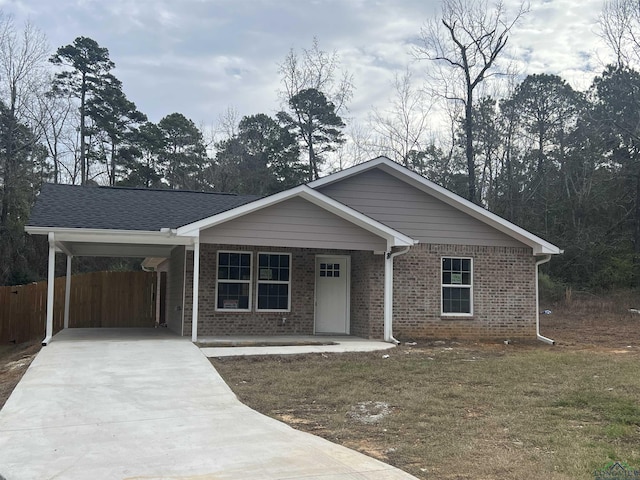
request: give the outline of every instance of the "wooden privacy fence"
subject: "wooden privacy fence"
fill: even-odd
[[[69,327],[74,328],[103,327],[153,327],[156,319],[155,303],[156,287],[156,272],[95,272],[72,276],[70,298]],[[10,342],[19,343],[45,336],[47,288],[47,281],[22,286],[0,287],[0,344]],[[54,290],[54,333],[62,329],[64,320],[65,277],[60,277],[55,279]]]

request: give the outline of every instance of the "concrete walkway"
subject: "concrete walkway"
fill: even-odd
[[[371,340],[350,336],[271,336],[269,337],[204,337],[199,340],[203,354],[208,357],[244,356],[249,355],[280,355],[316,353],[372,352],[394,348],[393,344],[377,340]]]
[[[198,348],[187,340],[172,336],[163,330],[71,330],[58,334],[48,346],[42,349],[0,413],[0,476],[8,480],[57,479],[124,479],[239,480],[304,479],[309,480],[368,479],[391,480],[416,478],[383,463],[309,434],[297,431],[282,423],[259,414],[240,403]]]

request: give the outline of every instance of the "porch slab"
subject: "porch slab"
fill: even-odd
[[[258,355],[283,355],[317,353],[336,353],[381,351],[394,348],[395,344],[351,336],[319,336],[271,336],[259,337],[255,336],[201,337],[198,342],[201,347],[201,352],[208,357],[220,357]]]

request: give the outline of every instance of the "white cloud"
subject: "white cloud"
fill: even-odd
[[[45,32],[53,48],[70,43],[79,35],[89,36],[108,49],[117,67],[115,73],[123,82],[126,93],[154,122],[172,111],[179,111],[199,123],[210,123],[229,106],[236,107],[242,116],[261,112],[272,114],[279,109],[277,64],[282,61],[290,48],[310,47],[313,36],[317,36],[323,49],[339,51],[344,67],[353,73],[356,89],[349,116],[365,118],[372,105],[380,105],[392,94],[390,87],[394,74],[413,62],[409,47],[417,38],[424,22],[437,11],[438,3],[421,0],[317,0],[310,2],[295,0],[239,0],[233,1],[173,0],[0,0],[0,9],[31,21]],[[601,48],[597,35],[596,19],[601,7],[601,0],[555,0],[532,2],[531,10],[510,36],[509,47],[522,73],[554,73],[563,76],[575,86],[584,88],[601,68],[595,53]],[[412,65],[418,83],[428,66],[427,61]]]

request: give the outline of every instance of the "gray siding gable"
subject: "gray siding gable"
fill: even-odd
[[[241,245],[255,245],[281,247],[320,248],[382,251],[386,250],[386,240],[302,198],[295,197],[200,231],[200,241],[206,243]]]
[[[318,191],[370,217],[423,243],[440,244],[523,247],[521,242],[415,187],[376,167],[329,184],[318,187]]]

